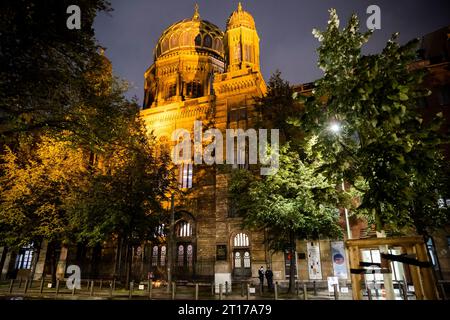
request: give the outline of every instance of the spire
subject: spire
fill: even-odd
[[[241,2],[239,2],[238,5],[238,12],[242,12],[243,10]]]
[[[192,20],[198,20],[200,19],[199,8],[198,4],[196,3],[194,7],[194,14],[192,18]]]

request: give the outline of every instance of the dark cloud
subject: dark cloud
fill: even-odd
[[[248,11],[254,16],[261,41],[261,68],[266,81],[277,68],[281,71],[283,76],[292,83],[312,82],[320,76],[320,71],[316,65],[316,50],[318,43],[311,33],[313,28],[324,29],[328,21],[328,8],[337,8],[342,26],[353,12],[360,16],[362,28],[366,29],[365,22],[367,18],[366,9],[370,4],[377,4],[381,9],[381,30],[376,31],[365,49],[366,53],[376,52],[382,49],[392,33],[400,32],[400,42],[405,42],[413,38],[418,37],[450,24],[450,0],[429,0],[425,1],[405,0],[267,0],[242,1],[244,9]],[[153,63],[152,52],[157,40],[164,29],[174,22],[192,16],[195,1],[179,0],[111,0],[114,10],[110,15],[102,14],[97,17],[95,24],[97,38],[101,44],[107,48],[106,54],[111,59],[115,73],[131,83],[131,88],[128,93],[129,97],[136,96],[142,102],[143,90],[143,74],[147,67]],[[230,0],[198,0],[201,18],[210,21],[225,30],[226,19],[237,6],[238,1]]]

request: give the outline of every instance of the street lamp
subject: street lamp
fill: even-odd
[[[329,125],[329,129],[332,133],[336,134],[340,133],[341,130],[341,126],[339,122],[333,122]]]

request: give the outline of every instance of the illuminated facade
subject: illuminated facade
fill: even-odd
[[[144,109],[141,114],[149,131],[153,132],[161,144],[172,144],[172,132],[181,128],[193,132],[195,120],[201,120],[204,127],[213,127],[221,130],[252,127],[254,98],[263,96],[266,91],[266,86],[260,71],[259,58],[259,39],[253,17],[239,5],[228,19],[225,33],[209,21],[201,20],[197,5],[193,17],[174,23],[164,31],[154,49],[154,62],[145,73],[145,88]],[[185,164],[178,167],[180,187],[190,190],[188,200],[177,201],[174,278],[210,278],[215,275],[216,280],[246,279],[256,274],[260,265],[266,265],[268,259],[263,243],[263,234],[241,229],[241,218],[235,217],[227,195],[229,170],[203,164]],[[167,264],[167,245],[153,245],[152,252],[152,271],[157,275],[164,276]]]

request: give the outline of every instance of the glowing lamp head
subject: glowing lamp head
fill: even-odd
[[[341,125],[339,123],[335,122],[331,124],[330,123],[329,129],[331,132],[336,134],[340,132],[341,130]]]

